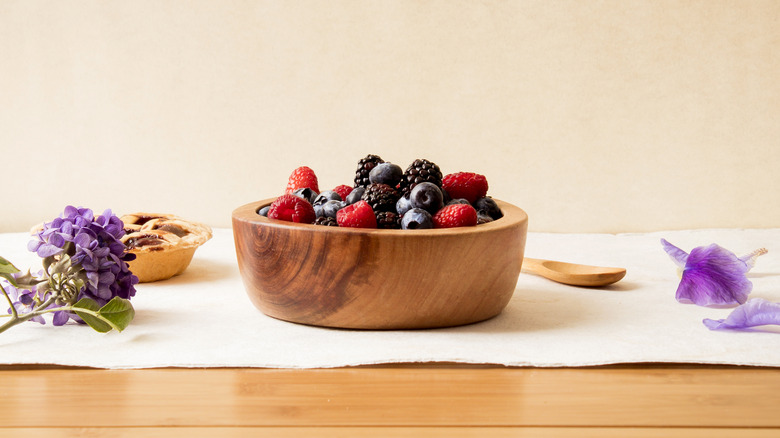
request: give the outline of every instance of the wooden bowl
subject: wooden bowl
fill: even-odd
[[[514,292],[520,271],[525,247],[528,217],[522,209],[504,202],[497,201],[505,216],[498,220],[473,227],[421,230],[389,230],[340,228],[272,220],[257,214],[258,209],[273,202],[273,198],[244,205],[233,211],[232,222],[239,269],[251,302],[266,315],[283,320],[317,326],[362,329],[410,329],[455,326],[477,322],[496,316],[505,308]]]

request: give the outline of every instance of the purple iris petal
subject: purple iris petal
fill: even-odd
[[[694,248],[689,254],[661,238],[662,245],[664,249],[678,266],[682,268],[681,280],[676,293],[676,299],[683,303],[691,303],[703,306],[724,307],[737,305],[745,302],[752,289],[752,283],[747,279],[746,274],[753,266],[757,257],[766,253],[765,249],[758,250],[741,258],[729,251],[715,244],[704,247]]]
[[[703,306],[726,306],[744,303],[752,289],[752,284],[745,276],[749,269],[746,264],[731,252],[715,244],[704,247],[698,247],[693,249],[689,255],[676,294],[677,300],[684,303],[692,303]]]
[[[679,268],[684,268],[686,264],[689,255],[681,249],[673,245],[664,239],[661,239],[662,246],[667,253],[672,259]]]
[[[759,298],[753,298],[736,308],[724,319],[715,320],[707,319],[703,320],[704,325],[713,330],[731,329],[736,330],[744,329],[766,325],[780,325],[780,303],[775,303]]]

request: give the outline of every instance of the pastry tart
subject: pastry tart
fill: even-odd
[[[124,224],[125,236],[121,239],[127,248],[127,252],[135,254],[137,259],[129,262],[129,269],[138,277],[140,282],[150,282],[167,279],[184,272],[188,266],[197,248],[212,237],[212,230],[207,226],[199,223],[188,221],[171,214],[139,213],[125,215],[120,218]]]

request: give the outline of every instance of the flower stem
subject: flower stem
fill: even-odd
[[[12,313],[13,318],[17,318],[18,314],[16,309],[10,297],[3,287],[2,288],[2,284],[0,284],[0,289],[8,302]]]
[[[35,309],[28,313],[24,314],[20,316],[18,314],[14,316],[8,321],[0,327],[0,333],[2,333],[11,327],[26,321],[34,317],[47,312],[46,308],[55,302],[56,298],[55,296],[51,296],[39,306]]]

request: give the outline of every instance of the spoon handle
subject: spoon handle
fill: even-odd
[[[543,274],[547,271],[543,266],[543,262],[545,262],[545,260],[538,259],[526,257],[524,257],[522,263],[522,270],[524,270],[534,274],[544,276]]]
[[[528,272],[544,277],[557,282],[570,285],[581,286],[595,287],[608,285],[617,282],[625,276],[626,272],[625,268],[603,267],[569,263],[523,257],[522,270]]]

